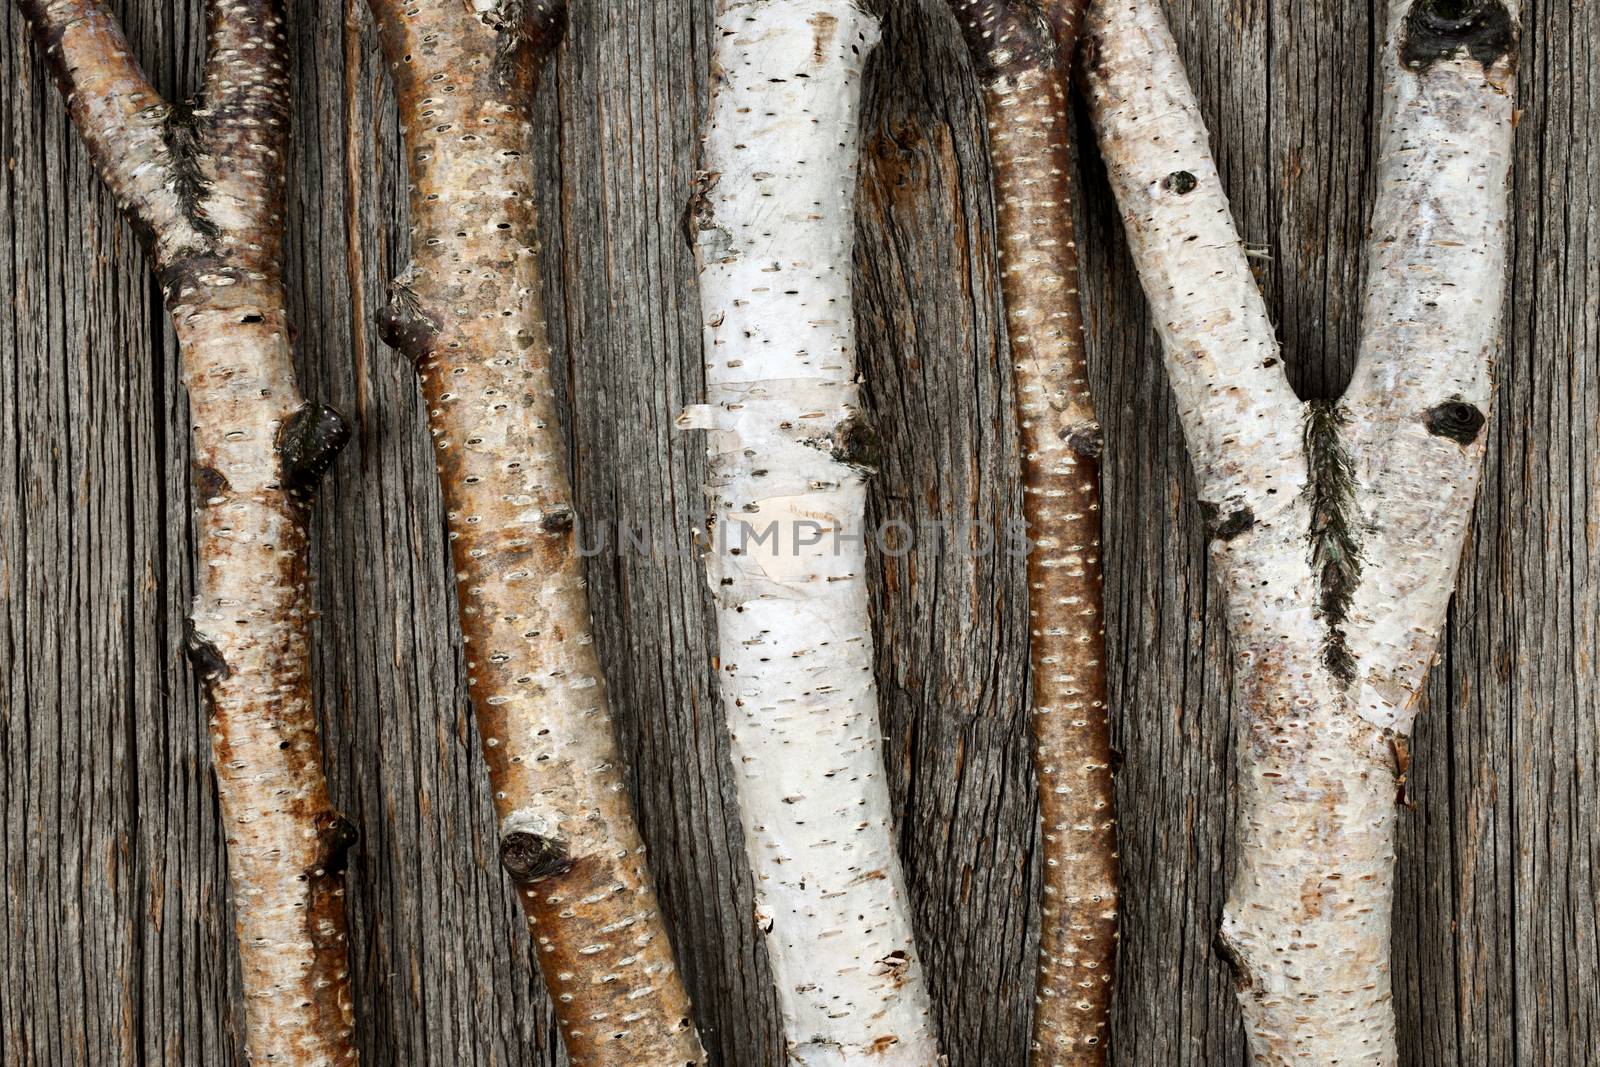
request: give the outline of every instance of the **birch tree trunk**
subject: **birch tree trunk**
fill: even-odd
[[[549,376],[550,352],[540,292],[531,168],[533,91],[564,26],[564,6],[503,0],[370,0],[394,83],[409,154],[413,260],[394,285],[380,324],[385,341],[416,362],[426,401],[448,520],[470,687],[500,823],[499,858],[518,889],[570,1060],[575,1066],[700,1063],[705,1062],[631,809],[595,646],[574,535],[574,511]]]
[[[1397,1058],[1389,963],[1395,805],[1404,783],[1417,696],[1435,652],[1477,487],[1504,281],[1507,194],[1517,36],[1515,12],[1499,0],[1414,0],[1392,4],[1384,61],[1385,101],[1361,343],[1355,375],[1343,399],[1299,402],[1287,383],[1272,327],[1235,233],[1193,94],[1155,0],[1107,0],[1091,10],[1084,64],[1095,125],[1145,291],[1152,305],[1211,530],[1213,559],[1226,588],[1238,694],[1238,856],[1220,938],[1234,965],[1253,1059],[1259,1064],[1394,1064]]]
[[[329,801],[309,681],[312,608],[308,592],[307,525],[312,491],[350,433],[337,411],[303,401],[296,384],[282,281],[282,240],[289,95],[281,5],[271,0],[234,0],[207,4],[209,46],[202,95],[180,105],[167,104],[146,80],[114,18],[96,0],[20,0],[92,159],[144,241],[178,339],[192,423],[194,520],[198,547],[197,588],[187,633],[188,652],[209,704],[213,762],[224,819],[246,1008],[246,1053],[252,1064],[326,1065],[355,1062],[343,902],[344,856],[357,835]]]
[[[1006,0],[951,0],[983,86],[1000,238],[1001,269],[1021,436],[1025,514],[1033,547],[1028,559],[1029,623],[1034,732],[1044,874],[1032,1060],[1042,1067],[1104,1064],[1117,939],[1117,850],[1107,702],[1100,549],[1099,458],[1102,444],[1084,362],[1076,244],[1073,230],[1068,80],[1084,4],[1063,0],[1039,6]]]
[[[717,605],[721,685],[749,860],[755,873],[756,926],[765,936],[792,1064],[812,1067],[864,1063],[928,1067],[939,1059],[892,826],[884,772],[865,578],[865,478],[871,469],[872,433],[859,408],[851,284],[861,71],[878,35],[878,20],[852,0],[745,0],[721,8],[710,116],[702,148],[702,171],[686,219],[698,255],[708,403],[687,410],[681,425],[710,432],[708,579]]]

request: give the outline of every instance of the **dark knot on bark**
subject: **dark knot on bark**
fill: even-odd
[[[1229,936],[1224,928],[1219,927],[1213,941],[1213,947],[1217,955],[1227,963],[1232,973],[1236,991],[1245,992],[1256,988],[1259,983],[1240,948]]]
[[[206,686],[230,676],[231,670],[217,646],[199,632],[192,620],[185,619],[185,652],[198,679]]]
[[[336,812],[329,811],[318,815],[315,820],[319,844],[319,856],[317,864],[309,873],[312,877],[337,877],[347,870],[349,854],[360,838],[359,831],[351,820]]]
[[[1475,441],[1486,421],[1485,415],[1476,407],[1458,398],[1437,405],[1427,411],[1424,422],[1430,434],[1447,438],[1465,447]]]
[[[565,533],[573,527],[574,521],[574,513],[572,508],[565,504],[557,504],[545,510],[539,522],[540,527],[547,533],[558,534]]]
[[[1406,68],[1421,72],[1439,62],[1455,58],[1464,52],[1486,70],[1515,51],[1517,43],[1516,25],[1502,0],[1415,0],[1406,17],[1400,44],[1400,59]]]
[[[420,363],[432,352],[441,324],[425,311],[418,296],[400,279],[391,284],[388,304],[376,314],[376,322],[380,338],[387,344],[415,363]]]
[[[1256,518],[1251,508],[1243,506],[1223,514],[1222,509],[1216,504],[1202,500],[1200,503],[1209,539],[1227,543],[1255,526]]]
[[[196,500],[200,507],[208,506],[231,489],[231,485],[225,476],[218,470],[208,465],[196,464],[193,468],[193,483]]]
[[[500,849],[501,864],[517,885],[526,885],[571,871],[573,864],[564,845],[557,839],[526,831],[514,831],[503,838]]]
[[[1160,183],[1162,189],[1180,196],[1185,195],[1197,188],[1198,180],[1192,173],[1184,170],[1180,170],[1168,174]]]
[[[495,71],[501,85],[514,86],[524,77],[536,77],[538,67],[559,45],[567,24],[567,0],[478,0],[468,5],[481,22],[496,32],[498,40]]]
[[[1081,459],[1088,461],[1098,461],[1103,453],[1103,431],[1097,424],[1063,429],[1058,434],[1071,451]]]
[[[320,480],[351,436],[350,426],[341,414],[332,407],[307,403],[286,420],[279,431],[276,445],[280,461],[280,478],[282,486],[291,496],[302,500],[309,499]]]
[[[1060,58],[1067,53],[1075,38],[1084,5],[1048,5],[1035,0],[956,0],[951,7],[963,36],[979,80],[987,85],[1014,84],[1027,71],[1055,71]]]
[[[832,435],[830,453],[833,459],[868,472],[876,471],[880,457],[880,442],[877,432],[866,416],[856,412],[839,423]]]

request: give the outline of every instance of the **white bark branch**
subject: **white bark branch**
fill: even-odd
[[[706,353],[707,403],[684,414],[683,425],[710,431],[713,548],[706,563],[718,610],[721,680],[748,853],[756,877],[757,925],[766,938],[792,1064],[814,1067],[862,1063],[892,1067],[931,1067],[937,1053],[901,868],[895,851],[882,755],[864,569],[864,468],[853,461],[861,436],[851,288],[860,75],[878,33],[876,20],[851,0],[754,0],[726,5],[719,15],[715,83],[703,151],[703,173],[689,216],[698,255]],[[778,542],[755,543],[771,527]]]

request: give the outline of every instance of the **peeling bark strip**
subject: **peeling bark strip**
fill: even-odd
[[[333,810],[327,793],[308,674],[311,618],[304,498],[348,435],[336,412],[302,402],[294,376],[281,275],[288,93],[282,6],[273,0],[214,0],[208,4],[208,54],[201,97],[179,105],[165,103],[141,73],[115,20],[94,0],[20,0],[97,168],[144,239],[178,337],[193,427],[197,588],[185,645],[211,709],[212,752],[226,833],[246,1010],[246,1052],[252,1064],[325,1065],[354,1062],[341,870],[354,829]]]
[[[1223,954],[1235,964],[1252,1057],[1257,1064],[1395,1064],[1397,1055],[1389,971],[1395,807],[1405,775],[1416,702],[1439,638],[1476,492],[1502,307],[1516,34],[1515,11],[1495,0],[1420,0],[1391,4],[1378,180],[1358,363],[1343,399],[1299,405],[1277,359],[1277,342],[1231,222],[1201,116],[1155,0],[1106,0],[1091,9],[1084,69],[1094,124],[1147,297],[1152,306],[1203,502],[1219,514],[1246,507],[1255,522],[1211,548],[1227,592],[1240,730],[1238,855],[1220,937]]]
[[[1348,649],[1343,626],[1361,575],[1362,558],[1356,530],[1360,517],[1356,514],[1353,464],[1340,438],[1340,430],[1348,421],[1337,401],[1313,400],[1305,404],[1305,450],[1307,459],[1310,557],[1318,588],[1316,610],[1326,631],[1323,641],[1323,663],[1336,678],[1345,683],[1353,681],[1355,666]]]
[[[895,852],[879,722],[864,567],[864,486],[852,302],[851,276],[861,71],[878,37],[878,21],[851,0],[753,0],[724,4],[719,14],[710,115],[702,147],[704,176],[686,217],[699,262],[708,402],[685,413],[680,425],[710,431],[708,496],[715,546],[705,559],[718,614],[721,682],[748,855],[755,875],[756,926],[765,936],[792,1064],[813,1067],[868,1063],[890,1067],[932,1067],[938,1056],[901,867]],[[781,549],[745,548],[742,534],[779,524]],[[824,533],[815,539],[797,536],[809,522]]]
[[[379,319],[385,339],[418,364],[446,504],[470,686],[500,822],[502,864],[518,887],[569,1058],[575,1066],[704,1063],[627,795],[572,532],[572,495],[551,394],[548,339],[540,293],[532,178],[532,100],[538,74],[559,38],[564,8],[509,0],[371,0],[408,141],[413,262],[394,284],[391,306]]]
[[[1071,59],[1084,6],[1080,0],[1047,3],[1039,9],[1024,0],[950,0],[984,87],[1000,240],[1001,272],[1014,372],[1023,460],[1024,508],[1034,549],[1028,560],[1034,747],[1042,829],[1044,880],[1032,1062],[1040,1067],[1103,1065],[1117,945],[1117,850],[1106,683],[1100,548],[1099,435],[1084,359],[1076,245],[1072,226],[1069,81]],[[1222,526],[1233,534],[1245,510]]]

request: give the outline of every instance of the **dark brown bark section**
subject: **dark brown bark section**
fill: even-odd
[[[951,0],[984,89],[996,205],[1001,277],[1014,372],[1025,516],[1032,548],[1027,571],[1035,769],[1042,831],[1043,892],[1032,1062],[1047,1067],[1105,1064],[1117,946],[1117,849],[1109,730],[1101,562],[1100,439],[1084,356],[1073,206],[1073,167],[1068,97],[1070,65],[1084,5],[1076,0],[1038,4],[1022,0]]]

